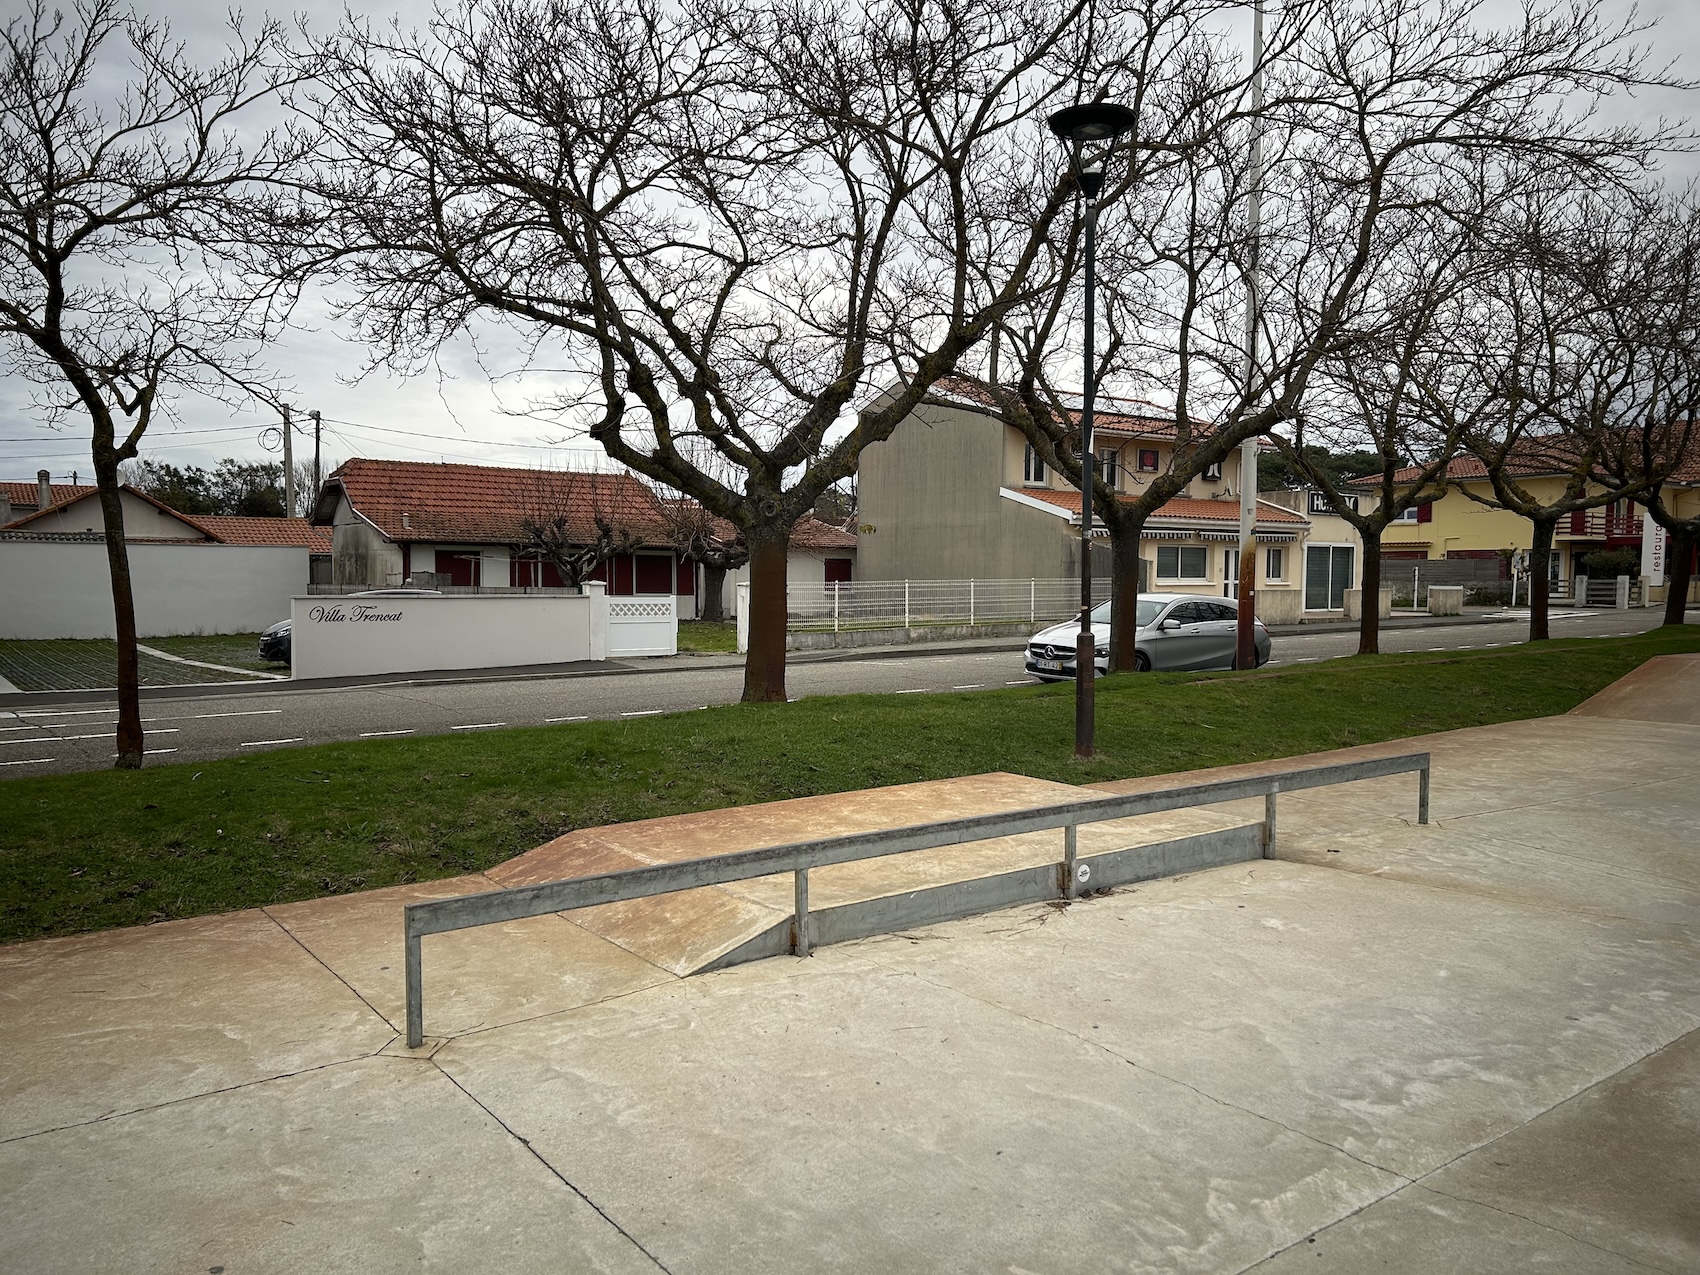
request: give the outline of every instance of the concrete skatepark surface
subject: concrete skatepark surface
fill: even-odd
[[[1052,801],[1074,789],[1013,776],[987,776],[575,833],[487,875],[0,949],[0,1271],[1242,1271],[1694,1271],[1700,1255],[1700,656],[1656,659],[1569,715],[1343,750],[1306,761],[1431,751],[1434,823],[1415,827],[1411,776],[1283,796],[1277,858],[1146,883],[1070,905],[1031,906],[682,978],[721,941],[696,911],[677,915],[682,941],[648,919],[552,916],[426,939],[427,1044],[402,1047],[401,902],[495,888],[588,862],[691,852]],[[1057,849],[1017,838],[914,857],[904,879],[944,880]],[[1255,801],[1138,820],[1149,838],[1260,819]],[[710,908],[763,923],[775,903],[755,881]],[[817,888],[855,897],[874,886],[852,874]],[[1213,778],[1292,767],[1289,760],[1198,773]],[[1100,786],[1120,792],[1172,785],[1168,776]]]

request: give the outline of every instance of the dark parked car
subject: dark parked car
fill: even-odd
[[[258,654],[261,659],[287,664],[291,663],[291,648],[292,620],[284,619],[262,630],[258,646]]]
[[[1141,670],[1231,669],[1235,665],[1238,613],[1236,600],[1185,594],[1142,594],[1138,600],[1135,664]],[[1075,654],[1079,622],[1070,620],[1043,630],[1029,641],[1025,662],[1027,672],[1044,680],[1072,680],[1075,675]],[[1093,608],[1092,625],[1098,675],[1107,672],[1110,635],[1109,602]],[[1261,619],[1255,623],[1257,663],[1260,667],[1270,658],[1271,638]]]

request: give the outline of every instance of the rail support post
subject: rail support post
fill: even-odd
[[[1265,795],[1265,815],[1263,829],[1263,858],[1273,858],[1275,854],[1277,829],[1277,797],[1280,785],[1273,782]]]
[[[1425,825],[1429,823],[1430,810],[1430,779],[1431,775],[1429,763],[1425,761],[1419,772],[1418,821],[1419,825]]]
[[[793,948],[794,954],[800,957],[811,955],[811,942],[808,923],[809,912],[808,895],[808,869],[799,869],[794,872],[794,921]]]
[[[421,936],[415,933],[404,912],[404,957],[406,1008],[406,1043],[409,1048],[419,1048],[423,1043],[422,968]]]
[[[1063,858],[1060,868],[1060,893],[1064,899],[1075,899],[1078,893],[1076,880],[1078,847],[1078,825],[1072,823],[1064,826],[1064,837]]]

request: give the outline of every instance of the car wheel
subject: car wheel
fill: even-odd
[[[1144,652],[1136,651],[1134,659],[1134,668],[1136,672],[1149,672],[1151,668],[1151,662],[1149,656]]]

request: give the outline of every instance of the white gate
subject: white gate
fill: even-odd
[[[677,598],[671,595],[639,595],[608,598],[609,631],[608,658],[615,659],[629,657],[673,655],[677,653]]]

